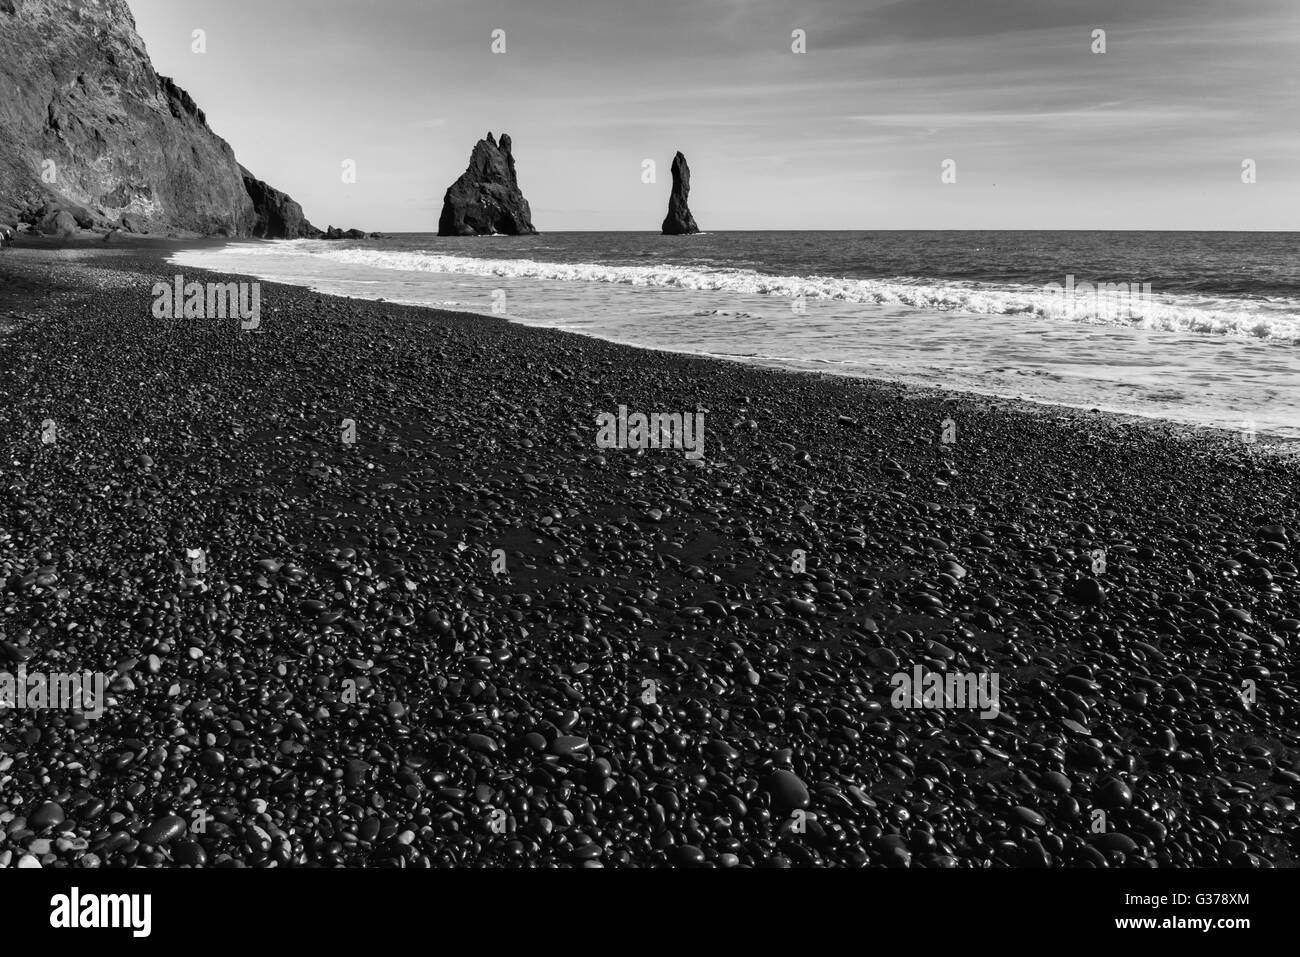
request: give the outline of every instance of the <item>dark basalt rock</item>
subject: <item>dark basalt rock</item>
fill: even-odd
[[[509,134],[502,134],[499,145],[490,133],[475,145],[467,170],[447,189],[439,222],[438,236],[489,235],[493,234],[520,235],[537,233],[532,223],[529,205],[518,186],[511,141]]]
[[[695,234],[700,231],[688,207],[688,199],[690,188],[690,171],[685,156],[679,150],[674,157],[671,168],[673,180],[667,215],[662,225],[662,234],[667,235]]]
[[[60,238],[70,238],[78,233],[79,227],[74,217],[66,210],[59,209],[50,212],[40,220],[40,226],[41,232],[48,236]]]
[[[57,211],[67,212],[81,228],[108,229],[114,226],[140,232],[129,223],[146,222],[153,232],[239,236],[276,235],[278,229],[292,230],[294,203],[269,188],[252,196],[230,146],[209,128],[203,110],[172,79],[155,73],[125,0],[41,0],[37,2],[1,1],[0,6],[0,85],[5,97],[0,113],[0,220],[41,225]]]
[[[330,240],[357,239],[364,239],[368,238],[368,234],[363,231],[355,228],[346,230],[339,229],[330,225],[323,234],[317,233],[319,238]]]
[[[241,165],[244,186],[254,206],[255,218],[251,235],[258,238],[282,239],[315,238],[322,234],[306,218],[300,205],[289,196],[258,179]]]
[[[120,217],[121,228],[127,232],[143,234],[149,232],[149,227],[148,222],[144,217],[129,213],[125,213]]]
[[[86,208],[67,201],[51,201],[45,203],[35,214],[36,221],[43,223],[47,222],[61,212],[67,213],[79,228],[90,229],[97,225],[96,217]]]

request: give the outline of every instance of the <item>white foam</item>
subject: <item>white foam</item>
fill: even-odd
[[[712,269],[672,265],[630,266],[489,258],[341,246],[323,241],[300,240],[255,246],[231,245],[217,252],[241,255],[301,255],[317,260],[374,269],[560,282],[607,283],[627,286],[727,293],[879,305],[982,315],[1007,315],[1185,333],[1224,335],[1263,339],[1300,340],[1300,303],[1288,300],[1227,298],[1155,293],[1129,310],[1103,298],[1100,302],[1078,297],[1067,299],[1041,286],[898,278],[884,279],[855,279],[820,276],[776,276],[743,269]]]

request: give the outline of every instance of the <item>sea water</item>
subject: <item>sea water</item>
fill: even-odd
[[[566,232],[524,237],[441,238],[431,234],[399,234],[381,240],[250,242],[178,253],[172,262],[311,287],[321,292],[470,311],[651,348],[715,356],[773,367],[859,376],[1168,419],[1186,424],[1300,439],[1300,234],[1228,232],[724,232],[675,237],[633,232]]]

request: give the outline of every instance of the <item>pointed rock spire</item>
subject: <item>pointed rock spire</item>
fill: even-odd
[[[688,207],[688,199],[690,188],[690,171],[685,156],[678,150],[672,162],[672,189],[669,201],[668,212],[662,226],[662,234],[667,235],[678,235],[698,233],[700,231]]]

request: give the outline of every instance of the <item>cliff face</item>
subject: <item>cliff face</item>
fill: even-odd
[[[156,75],[125,0],[0,0],[0,167],[0,222],[53,223],[59,211],[67,211],[82,225],[239,236],[276,234],[277,223],[294,221],[292,210],[283,215],[286,197],[243,173],[230,146],[212,131],[194,100],[170,79]]]
[[[690,170],[684,155],[679,151],[675,156],[671,166],[672,178],[672,187],[667,215],[662,225],[662,233],[666,235],[680,235],[698,233],[699,229],[688,207],[688,199],[690,188]]]
[[[518,186],[511,140],[508,134],[502,134],[499,145],[490,133],[475,145],[467,170],[446,191],[437,234],[444,236],[495,234],[517,235],[535,233],[528,204]]]
[[[255,215],[251,235],[258,238],[293,239],[307,237],[312,238],[320,236],[320,231],[307,221],[300,205],[284,193],[271,187],[240,166],[244,187],[252,201]]]

